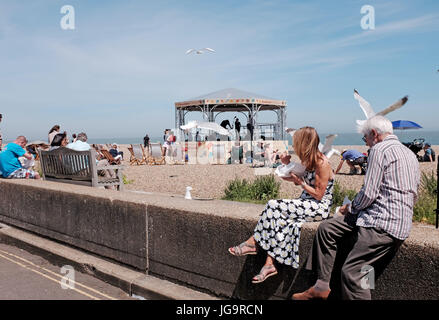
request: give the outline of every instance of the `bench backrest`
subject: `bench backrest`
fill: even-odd
[[[51,151],[39,151],[40,157],[41,168],[43,172],[43,177],[45,178],[68,179],[82,181],[92,181],[96,165],[96,152],[93,148],[88,151],[77,151],[67,148],[61,147]]]

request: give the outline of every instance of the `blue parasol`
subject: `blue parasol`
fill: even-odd
[[[423,127],[413,121],[403,120],[398,120],[392,122],[393,129],[403,130],[414,129],[418,129]]]

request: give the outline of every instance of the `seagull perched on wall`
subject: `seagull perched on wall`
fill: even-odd
[[[361,97],[356,89],[354,89],[354,98],[358,101],[361,108],[366,116],[366,119],[368,119],[376,115],[380,115],[383,116],[393,111],[402,107],[408,100],[408,96],[406,96],[400,99],[385,109],[377,113],[373,110],[369,102],[368,102],[362,97]],[[358,120],[356,121],[358,125],[363,125],[366,120]]]
[[[195,52],[197,54],[202,54],[207,51],[208,52],[214,53],[216,52],[215,50],[210,48],[194,49],[193,48],[188,50],[187,49],[186,54],[189,54]]]

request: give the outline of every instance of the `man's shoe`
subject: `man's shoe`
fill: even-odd
[[[311,300],[316,299],[325,300],[327,299],[329,295],[331,290],[323,291],[319,291],[314,289],[314,287],[312,287],[307,290],[303,292],[294,294],[293,293],[292,300]]]

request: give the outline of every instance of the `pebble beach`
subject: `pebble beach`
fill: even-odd
[[[130,154],[127,148],[129,145],[119,145],[119,149],[124,152],[125,157],[123,163],[126,167],[124,174],[129,183],[125,186],[127,190],[132,191],[165,193],[184,196],[187,185],[192,187],[191,193],[193,197],[222,199],[228,182],[236,178],[251,180],[256,179],[255,169],[249,164],[215,165],[188,164],[174,165],[129,165]],[[335,178],[343,188],[359,191],[364,181],[364,175],[349,175],[349,166],[345,163],[340,171]],[[297,186],[290,182],[284,181],[280,178],[275,178],[281,182],[281,198],[294,198],[299,196],[302,191],[301,187]],[[433,170],[436,175],[437,162],[427,163],[422,162],[420,165],[421,171],[430,174]],[[356,149],[361,152],[367,152],[367,146],[335,146],[335,148],[341,151],[344,149]],[[330,158],[331,167],[335,170],[339,164],[340,158],[337,154]],[[438,156],[439,153],[439,146],[432,147]],[[293,155],[292,161],[298,161],[297,155]],[[423,150],[417,154],[423,155]]]

